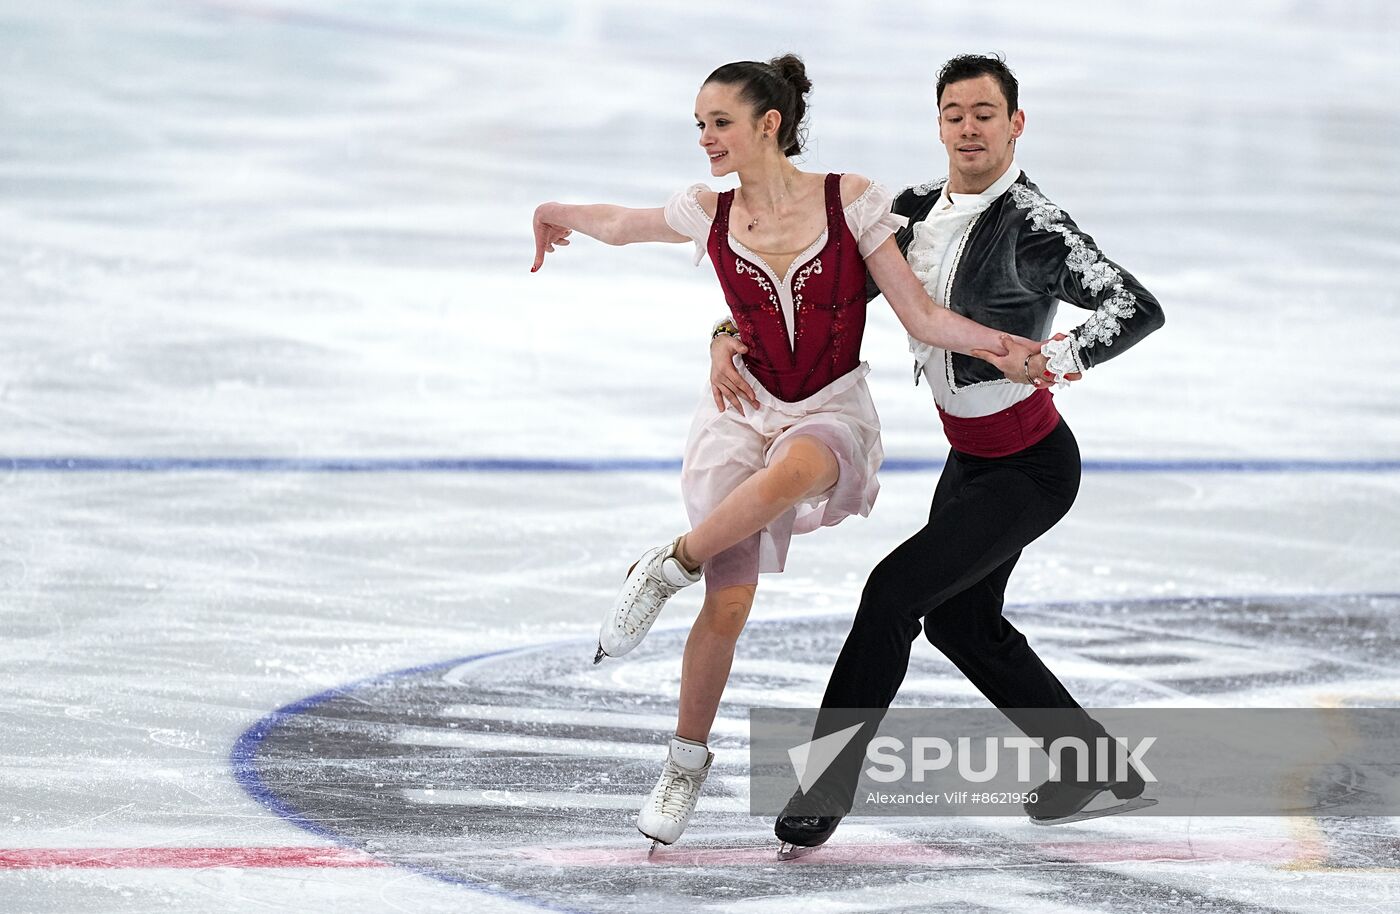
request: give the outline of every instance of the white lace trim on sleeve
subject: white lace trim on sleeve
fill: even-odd
[[[697,183],[682,191],[678,192],[667,201],[664,208],[664,216],[667,223],[672,229],[691,238],[695,245],[694,264],[698,266],[705,256],[712,221],[698,201],[698,193],[711,190],[704,183]]]
[[[1137,297],[1125,287],[1120,273],[1090,244],[1063,223],[1064,211],[1038,193],[1023,185],[1013,184],[1009,189],[1013,200],[1020,209],[1029,209],[1029,217],[1034,230],[1059,233],[1068,249],[1065,264],[1078,277],[1084,288],[1096,295],[1109,288],[1111,295],[1076,329],[1076,336],[1086,340],[1074,344],[1075,353],[1085,345],[1101,344],[1107,348],[1122,331],[1122,321],[1130,319],[1137,313]]]

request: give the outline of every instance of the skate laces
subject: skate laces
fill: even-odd
[[[624,631],[629,635],[635,635],[638,629],[649,624],[659,612],[667,600],[682,588],[652,574],[651,562],[647,565],[638,583],[638,594],[629,606],[622,623]],[[664,562],[665,558],[661,556],[657,566]]]
[[[684,819],[693,809],[696,803],[701,783],[701,772],[689,773],[668,759],[663,776],[666,782],[655,799],[655,807],[663,816],[676,820]]]

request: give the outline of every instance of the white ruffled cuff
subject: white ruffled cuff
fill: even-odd
[[[1047,357],[1047,370],[1054,375],[1054,387],[1061,388],[1068,386],[1069,382],[1065,380],[1065,375],[1077,372],[1082,374],[1085,370],[1078,357],[1078,343],[1072,335],[1060,340],[1052,340],[1043,344],[1041,353]]]

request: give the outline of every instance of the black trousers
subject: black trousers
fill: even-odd
[[[831,675],[822,708],[885,709],[891,704],[906,674],[912,645],[921,632],[959,668],[987,699],[1000,709],[1081,707],[1002,613],[1006,583],[1024,547],[1048,530],[1068,512],[1079,490],[1081,467],[1077,442],[1064,420],[1040,443],[1008,457],[982,458],[951,452],[936,489],[927,524],[882,560],[869,576],[851,629]],[[1030,735],[1051,738],[1062,735],[1097,736],[1104,731],[1081,710],[1076,714],[1037,715],[1020,721],[1014,713],[1007,716]]]

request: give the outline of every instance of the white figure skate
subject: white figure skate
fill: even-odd
[[[658,845],[669,845],[675,842],[684,831],[695,808],[701,788],[708,775],[713,758],[706,745],[674,736],[670,741],[667,760],[660,777],[639,814],[636,823],[639,831],[653,841],[651,852],[655,852]]]
[[[667,600],[681,589],[700,580],[701,572],[688,572],[674,555],[680,538],[668,545],[648,550],[632,568],[614,605],[602,622],[594,663],[600,663],[604,656],[619,657],[633,650],[646,636]]]

